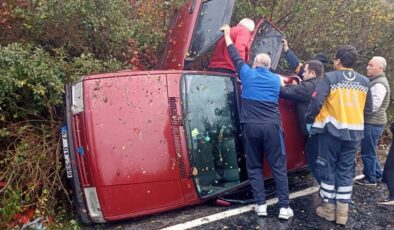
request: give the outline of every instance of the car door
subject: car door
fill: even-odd
[[[176,17],[167,36],[166,45],[159,66],[160,69],[192,69],[196,70],[195,68],[187,67],[195,62],[212,48],[214,47],[216,42],[223,36],[219,29],[224,24],[230,24],[235,4],[235,0],[210,0],[208,1],[194,0],[189,2],[178,10]]]

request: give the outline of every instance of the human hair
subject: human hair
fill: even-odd
[[[241,25],[245,27],[250,32],[254,31],[255,27],[255,25],[254,21],[248,18],[244,18],[238,23]]]
[[[256,55],[256,56],[254,60],[254,66],[257,67],[261,67],[270,68],[271,66],[271,60],[270,56],[264,53],[263,53]]]
[[[356,63],[358,57],[358,53],[355,47],[351,45],[344,45],[342,46],[336,50],[335,59],[340,59],[340,63],[341,63],[343,67],[349,68],[353,68]]]
[[[328,58],[326,54],[322,53],[318,53],[314,55],[311,59],[312,60],[316,60],[320,61],[324,65],[328,64],[329,60],[328,62]]]
[[[376,60],[380,63],[383,68],[383,72],[385,70],[387,66],[387,62],[385,58],[380,56],[374,56],[372,59]]]
[[[313,71],[315,72],[317,77],[322,77],[324,73],[324,66],[322,62],[317,60],[311,60],[309,61],[305,64],[309,66],[308,67],[309,71]]]

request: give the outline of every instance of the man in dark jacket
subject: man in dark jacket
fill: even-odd
[[[310,135],[306,129],[305,115],[307,111],[312,94],[315,90],[317,81],[323,76],[324,72],[324,66],[320,61],[316,60],[310,60],[305,64],[303,71],[303,81],[298,85],[291,85],[284,87],[282,86],[280,90],[280,97],[286,99],[290,100],[296,103],[299,122],[301,129],[306,137],[307,137],[307,141],[305,147],[305,151],[307,156],[308,164],[309,169],[312,174],[318,183],[320,183],[320,181],[316,167],[315,163],[317,159],[317,139],[316,135]]]
[[[271,64],[271,58],[266,54],[257,54],[254,60],[253,68],[249,67],[240,56],[231,39],[229,26],[223,26],[224,36],[228,50],[234,64],[242,82],[242,93],[241,95],[242,105],[240,117],[240,121],[243,125],[244,136],[245,140],[246,164],[248,174],[248,178],[252,188],[253,195],[257,202],[256,213],[260,216],[267,216],[267,206],[265,198],[263,171],[263,155],[267,158],[268,162],[271,167],[272,174],[275,181],[279,207],[279,218],[284,219],[288,219],[294,215],[293,211],[289,205],[289,196],[285,149],[284,144],[283,135],[280,123],[280,118],[278,104],[280,85],[280,76],[269,71]]]
[[[234,43],[235,47],[239,53],[241,58],[247,62],[249,61],[249,45],[248,47],[250,41],[251,35],[255,27],[254,21],[248,18],[245,18],[241,20],[237,26],[231,28],[230,32],[230,36]],[[227,50],[224,38],[221,38],[217,43],[215,50],[212,56],[208,67],[210,71],[222,72],[229,73],[236,73],[235,67]]]
[[[305,66],[301,63],[297,57],[292,51],[289,47],[288,44],[287,40],[283,39],[282,41],[283,45],[284,55],[285,60],[289,63],[290,67],[290,69],[302,79],[303,79],[303,74]],[[326,68],[328,63],[328,59],[326,55],[323,53],[318,53],[312,57],[311,60],[317,60],[321,62],[325,67]]]

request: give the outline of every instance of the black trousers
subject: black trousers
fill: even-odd
[[[289,207],[289,194],[285,150],[284,145],[283,134],[280,124],[275,124],[264,123],[262,124],[244,124],[245,149],[246,155],[246,165],[248,174],[248,178],[252,188],[253,195],[258,205],[266,204],[265,194],[263,172],[263,161],[265,155],[271,168],[273,178],[274,178],[276,186],[276,191],[279,202],[279,207],[283,207],[285,208]]]
[[[390,192],[390,198],[394,198],[394,138],[393,138],[390,150],[384,166],[382,181],[387,184],[387,186]]]

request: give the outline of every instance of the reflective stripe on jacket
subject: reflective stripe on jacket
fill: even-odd
[[[366,113],[372,112],[372,97],[369,89],[370,87],[368,78],[350,69],[345,69],[327,73],[323,79],[318,82],[316,90],[313,95],[306,116],[307,123],[313,123],[312,129],[312,133],[319,133],[328,132],[339,139],[347,141],[357,141],[363,139],[364,121],[364,109]]]

